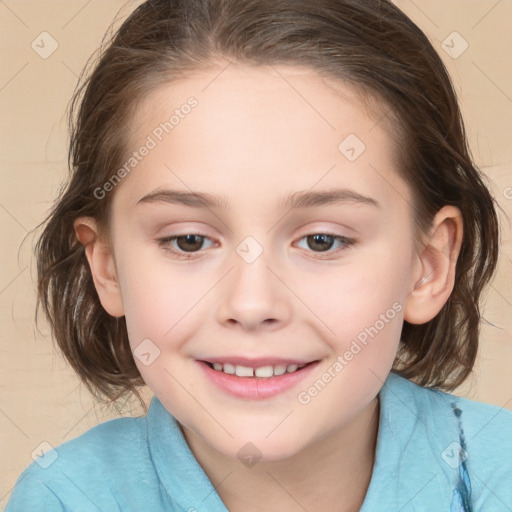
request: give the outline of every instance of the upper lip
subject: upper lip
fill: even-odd
[[[227,363],[236,366],[243,366],[251,368],[257,368],[267,366],[272,366],[283,365],[287,366],[293,364],[300,366],[316,361],[318,359],[307,359],[309,360],[302,359],[290,358],[268,357],[251,358],[230,356],[223,356],[219,357],[207,357],[198,360],[211,363],[220,363],[222,364]]]

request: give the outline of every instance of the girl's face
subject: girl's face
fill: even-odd
[[[140,373],[167,410],[181,422],[185,432],[194,433],[223,455],[237,457],[249,450],[266,461],[288,457],[346,428],[369,409],[388,375],[397,351],[408,295],[422,274],[413,246],[410,190],[397,173],[394,144],[377,117],[371,118],[348,86],[333,88],[312,71],[289,66],[258,68],[232,65],[157,88],[145,100],[132,123],[132,133],[121,183],[102,189],[114,194],[112,209],[112,242],[116,273],[130,341]]]

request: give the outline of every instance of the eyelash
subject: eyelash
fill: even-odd
[[[180,259],[188,260],[196,258],[199,251],[188,253],[176,250],[170,246],[170,243],[176,239],[185,237],[188,235],[192,235],[206,239],[210,239],[208,236],[197,233],[191,233],[193,232],[180,235],[176,235],[162,238],[157,240],[159,246],[165,251]],[[313,254],[328,254],[330,257],[317,256],[313,256],[314,259],[328,259],[333,255],[350,248],[356,243],[356,240],[329,232],[315,232],[317,233],[312,233],[302,236],[299,240],[305,239],[311,236],[322,235],[335,238],[333,240],[341,242],[343,246],[335,250],[330,250],[323,252],[316,253],[312,250]]]

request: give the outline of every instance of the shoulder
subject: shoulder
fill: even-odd
[[[512,447],[512,411],[498,406],[480,402],[435,389],[425,388],[393,373],[390,382],[390,392],[397,395],[398,399],[412,406],[422,418],[429,419],[438,426],[442,425],[446,428],[453,423],[460,423],[464,431],[466,440],[474,449],[485,444],[487,453],[493,448],[487,445],[491,439],[495,446],[500,440],[503,447],[507,446]],[[508,451],[509,458],[512,464],[512,458]]]
[[[386,403],[386,414],[392,430],[400,441],[402,450],[408,444],[414,446],[415,456],[421,457],[424,463],[429,460],[434,473],[443,474],[446,482],[453,481],[458,489],[470,496],[476,510],[480,510],[484,507],[495,507],[505,504],[512,507],[512,412],[506,408],[479,402],[435,389],[425,388],[395,374],[391,374],[382,390],[383,397]],[[404,440],[402,430],[409,433],[409,437]]]
[[[36,503],[46,504],[40,509],[56,511],[67,510],[66,505],[69,501],[83,500],[89,489],[101,492],[101,488],[110,489],[116,486],[116,482],[110,481],[111,475],[123,474],[129,480],[129,473],[135,471],[134,460],[142,461],[148,458],[144,451],[147,451],[145,440],[147,436],[145,417],[138,418],[118,418],[104,422],[90,429],[79,436],[56,447],[50,446],[23,471],[16,481],[5,512],[16,512],[28,509]]]
[[[143,441],[147,436],[145,417],[123,417],[101,423],[88,430],[79,436],[58,446],[55,450],[56,457],[55,462],[56,466],[68,467],[72,466],[77,469],[83,469],[90,468],[92,464],[109,465],[117,465],[133,457],[144,445]],[[32,465],[37,464],[37,459]]]

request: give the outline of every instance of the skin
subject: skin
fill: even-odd
[[[84,244],[99,297],[105,309],[113,316],[125,315],[132,349],[149,338],[162,352],[148,367],[134,358],[145,381],[166,408],[179,422],[190,448],[214,484],[229,511],[359,510],[370,482],[378,429],[379,405],[377,395],[391,369],[398,348],[402,322],[423,323],[435,317],[453,290],[455,265],[462,238],[461,211],[448,205],[439,211],[420,251],[414,250],[410,189],[396,172],[396,146],[385,125],[363,108],[355,91],[340,83],[334,88],[313,71],[292,66],[252,67],[233,64],[192,74],[188,79],[159,87],[146,97],[131,124],[130,152],[141,146],[154,128],[193,95],[199,105],[136,166],[113,193],[110,241],[102,236],[93,218],[78,218],[74,224],[78,238]],[[256,401],[229,396],[210,384],[195,360],[209,355],[268,356],[321,360],[314,373],[294,388],[272,398]],[[396,303],[402,308],[306,406],[296,398],[326,372],[360,333]],[[289,192],[349,188],[377,200],[380,207],[351,201],[296,210],[284,209],[278,204]],[[143,196],[166,188],[223,195],[230,208],[199,209],[160,201],[137,204]],[[162,245],[158,239],[192,233],[208,237],[189,260],[170,254],[164,247],[185,251],[191,244],[172,242]],[[366,144],[366,150],[352,163],[337,148],[348,134],[354,134]],[[325,253],[306,236],[326,232],[356,240],[349,247],[332,240]],[[235,249],[251,235],[264,251],[252,264],[243,260]],[[247,468],[236,455],[248,442],[257,447],[262,457],[256,465]]]

